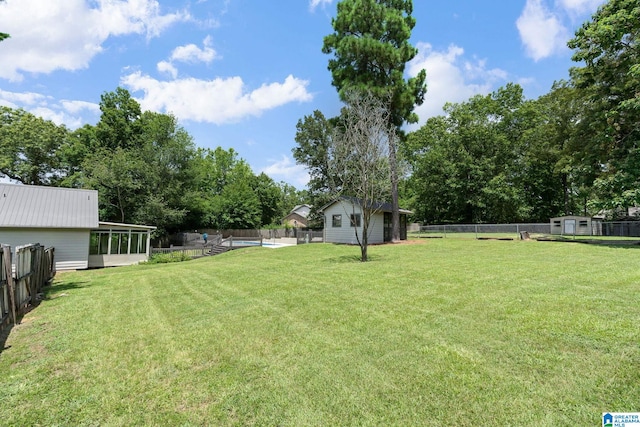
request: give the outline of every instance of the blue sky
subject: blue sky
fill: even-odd
[[[0,105],[20,108],[73,129],[98,122],[100,95],[121,86],[129,90],[145,109],[174,114],[200,147],[234,149],[257,173],[264,172],[277,181],[284,181],[303,189],[308,178],[304,167],[295,164],[292,155],[297,120],[317,109],[329,117],[338,114],[340,104],[327,67],[329,56],[321,52],[323,37],[330,33],[337,0],[280,0],[276,2],[255,0],[6,0],[0,4],[0,30],[12,36],[0,44]],[[438,1],[413,0],[416,23],[411,40],[420,53],[405,69],[409,77],[426,68],[428,88],[425,103],[416,110],[422,124],[427,118],[441,113],[444,102],[461,102],[474,95],[488,93],[512,81],[522,85],[528,98],[535,98],[549,91],[553,81],[567,78],[572,62],[566,43],[578,27],[594,13],[603,0],[460,0]]]

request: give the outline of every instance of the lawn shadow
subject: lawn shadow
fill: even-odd
[[[538,238],[537,241],[544,242],[572,243],[593,245],[598,246],[602,246],[614,248],[635,249],[640,249],[640,240],[613,240],[591,239],[580,239],[558,238],[553,239],[547,238]]]
[[[603,244],[599,244],[602,246],[621,249],[629,249],[636,250],[640,249],[640,243],[629,244],[611,243],[607,243]]]
[[[64,293],[65,291],[82,288],[87,285],[83,285],[89,282],[85,280],[83,281],[73,281],[55,284],[48,286],[43,289],[43,300],[49,300],[55,298],[54,294]]]
[[[351,255],[343,255],[326,258],[325,261],[329,263],[358,263],[363,264],[360,254],[355,254]],[[364,264],[371,262],[379,261],[382,257],[378,255],[374,255],[368,254],[368,259]]]
[[[0,330],[0,357],[2,354],[2,352],[11,348],[11,346],[6,347],[6,343],[11,331],[14,327],[13,323],[9,323],[9,324],[3,326]]]
[[[37,296],[36,302],[27,306],[17,317],[17,325],[19,325],[26,314],[36,309],[40,305],[42,301],[51,300],[60,296],[64,296],[64,292],[70,290],[85,287],[85,284],[89,281],[72,281],[58,284],[45,286]],[[12,321],[8,320],[7,324],[0,326],[0,354],[11,347],[6,347],[6,342],[12,330],[15,326]]]

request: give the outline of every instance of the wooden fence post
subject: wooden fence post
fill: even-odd
[[[15,291],[14,287],[12,267],[11,256],[11,248],[7,246],[3,246],[2,248],[3,266],[6,272],[7,284],[9,292],[9,300],[10,312],[13,323],[17,324],[16,310]]]
[[[38,270],[37,265],[37,247],[32,245],[29,249],[30,251],[31,262],[30,269],[30,275],[28,279],[28,288],[30,297],[29,302],[32,305],[34,305],[36,301],[35,297],[38,278],[37,275]]]

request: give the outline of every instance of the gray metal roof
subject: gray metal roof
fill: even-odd
[[[98,191],[90,190],[37,186],[9,184],[0,183],[0,227],[31,228],[98,228]]]
[[[310,213],[311,206],[307,204],[304,204],[300,205],[296,205],[290,212],[290,214],[297,214],[304,218],[308,217]]]
[[[345,196],[340,196],[340,197],[331,201],[321,208],[320,211],[322,212],[334,204],[340,201],[345,201],[345,202],[357,205],[361,205],[362,203],[361,199]],[[393,211],[391,203],[375,201],[370,201],[369,205],[373,210],[381,212],[390,213]],[[412,211],[400,208],[398,213],[405,214],[413,214]]]

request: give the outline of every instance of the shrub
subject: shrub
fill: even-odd
[[[191,260],[190,256],[182,252],[176,251],[176,252],[152,254],[148,261],[145,263],[151,264],[155,264],[175,262],[179,262]]]

